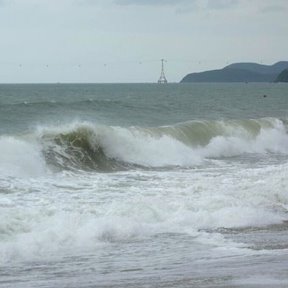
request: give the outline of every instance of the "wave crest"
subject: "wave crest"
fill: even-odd
[[[120,162],[106,156],[104,149],[106,147],[102,147],[99,141],[97,141],[97,135],[92,127],[83,124],[69,131],[63,131],[59,133],[48,133],[43,135],[41,139],[44,148],[43,151],[47,164],[60,169],[68,169],[105,171],[111,171],[125,168],[125,165]]]
[[[246,120],[206,121],[192,121],[169,126],[145,128],[137,127],[130,127],[126,128],[120,127],[94,125],[90,123],[81,123],[73,124],[69,127],[62,127],[55,129],[43,129],[41,138],[43,149],[47,163],[62,169],[78,169],[104,171],[112,171],[132,168],[133,166],[155,168],[179,166],[184,167],[192,167],[210,159],[237,156],[248,153],[262,154],[267,153],[281,153],[288,154],[288,136],[285,121],[274,118],[262,118],[264,119]]]

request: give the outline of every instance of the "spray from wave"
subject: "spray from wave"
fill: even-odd
[[[272,118],[261,118],[263,119],[214,121],[192,121],[169,126],[145,128],[139,127],[122,127],[98,125],[86,122],[79,122],[67,126],[53,127],[41,127],[33,134],[34,140],[30,138],[8,137],[1,136],[0,141],[0,149],[5,152],[1,154],[1,169],[11,169],[21,163],[25,166],[31,166],[28,170],[40,172],[44,170],[44,159],[50,168],[61,170],[70,170],[115,171],[129,169],[133,167],[151,168],[184,167],[194,167],[210,160],[243,155],[248,153],[259,154],[275,153],[288,154],[288,146],[287,123],[283,120]]]
[[[197,169],[181,171],[165,169],[173,166],[188,167],[203,165],[211,159],[224,159],[249,153],[257,153],[262,157],[272,154],[288,155],[287,122],[274,118],[251,120],[209,121],[193,121],[170,126],[146,128],[101,126],[83,122],[59,127],[41,127],[29,135],[0,137],[0,178],[2,198],[0,202],[0,235],[2,239],[0,253],[0,264],[17,259],[32,259],[49,255],[71,253],[71,249],[80,253],[84,247],[97,250],[98,245],[108,242],[119,242],[164,233],[187,234],[194,237],[195,243],[219,245],[227,245],[226,239],[217,233],[218,229],[231,229],[245,227],[259,227],[267,225],[286,225],[287,213],[287,164],[275,166],[265,166],[261,169],[250,169],[224,165],[215,169]],[[136,167],[144,170],[130,171],[112,178],[107,174],[84,173],[86,171],[118,171],[122,169],[132,169]],[[64,173],[45,175],[48,167]],[[149,170],[163,166],[165,171],[153,171]],[[4,175],[26,178],[15,179]],[[33,176],[45,176],[39,180]],[[12,197],[6,196],[13,193]]]
[[[46,172],[45,161],[42,155],[41,148],[40,144],[33,140],[29,139],[21,139],[21,137],[14,137],[10,136],[8,137],[2,136],[0,139],[0,175],[8,176],[12,175],[18,177],[41,176]]]

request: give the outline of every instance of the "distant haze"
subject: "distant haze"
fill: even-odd
[[[207,71],[195,73],[190,73],[185,76],[180,82],[243,82],[277,82],[281,81],[286,82],[284,78],[279,78],[279,74],[283,72],[283,70],[288,69],[288,61],[281,61],[271,65],[266,65],[254,63],[237,63],[231,64],[221,69]]]
[[[288,42],[288,0],[59,0],[0,0],[0,83],[79,82],[105,83],[112,82],[157,82],[160,75],[162,58],[166,59],[165,66],[166,77],[169,82],[178,82],[188,73],[221,68],[235,62],[254,62],[270,65],[281,60],[287,60]]]

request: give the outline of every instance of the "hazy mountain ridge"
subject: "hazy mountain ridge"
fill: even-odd
[[[286,69],[282,71],[277,77],[275,81],[276,82],[288,82],[288,69]]]
[[[255,63],[234,63],[227,66],[222,69],[187,74],[180,82],[182,83],[185,82],[273,82],[277,77],[283,70],[288,69],[288,61],[281,61],[271,65],[266,65]]]

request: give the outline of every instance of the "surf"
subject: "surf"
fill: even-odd
[[[191,168],[205,164],[214,159],[222,159],[250,154],[262,155],[273,154],[288,155],[287,121],[282,119],[274,118],[262,118],[258,119],[226,120],[196,120],[164,126],[152,127],[146,127],[134,126],[126,127],[102,125],[90,122],[79,121],[67,125],[38,127],[28,135],[16,135],[8,136],[2,135],[0,139],[1,159],[0,170],[21,170],[21,166],[26,167],[23,171],[29,171],[33,174],[42,173],[47,167],[54,171],[73,170],[107,172],[140,168],[147,169],[176,167]]]

